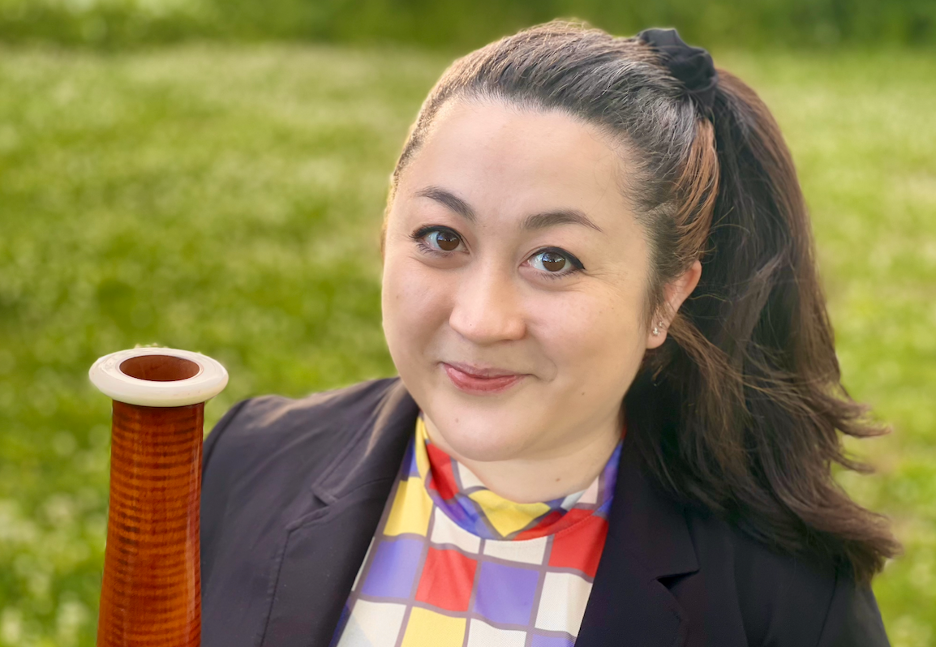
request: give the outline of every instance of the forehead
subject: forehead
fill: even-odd
[[[486,213],[517,213],[556,208],[571,208],[583,210],[593,219],[612,218],[628,209],[620,184],[627,167],[621,149],[595,127],[563,112],[528,109],[495,101],[454,101],[445,105],[436,117],[420,148],[401,177],[401,195],[411,195],[426,186],[441,186],[454,191]]]

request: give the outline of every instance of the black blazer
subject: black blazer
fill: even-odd
[[[228,412],[209,435],[205,444],[201,521],[203,645],[328,645],[377,525],[415,425],[418,408],[398,377],[367,382],[297,400],[268,396],[242,402]],[[721,520],[669,500],[646,479],[628,438],[624,444],[607,539],[576,645],[887,645],[887,639],[873,593],[832,570],[775,553]]]

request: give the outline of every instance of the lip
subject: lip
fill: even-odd
[[[524,379],[527,374],[521,374],[509,373],[497,368],[481,368],[461,363],[448,363],[442,362],[443,366],[452,383],[461,391],[472,394],[494,394],[506,391]]]
[[[467,375],[477,378],[493,378],[525,375],[494,367],[481,367],[464,363],[454,362],[443,362],[442,364],[452,367]]]

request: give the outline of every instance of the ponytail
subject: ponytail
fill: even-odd
[[[866,468],[845,456],[838,432],[855,437],[875,436],[885,431],[863,421],[866,408],[852,401],[842,386],[831,327],[817,274],[808,216],[789,151],[771,114],[754,92],[731,73],[720,70],[712,117],[719,180],[703,255],[701,282],[673,320],[668,341],[648,359],[646,372],[634,383],[625,402],[628,415],[643,432],[640,441],[648,466],[671,492],[729,517],[756,538],[788,553],[816,555],[852,572],[857,581],[867,582],[899,548],[883,518],[855,504],[833,479],[829,468],[833,462],[858,471]]]

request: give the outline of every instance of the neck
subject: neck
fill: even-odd
[[[547,455],[531,457],[516,457],[502,460],[480,461],[462,456],[449,446],[430,419],[424,415],[426,426],[430,441],[467,468],[491,491],[507,500],[519,503],[543,502],[563,497],[586,489],[602,471],[620,439],[621,426],[619,416],[591,433],[577,438],[575,443],[558,449]]]

